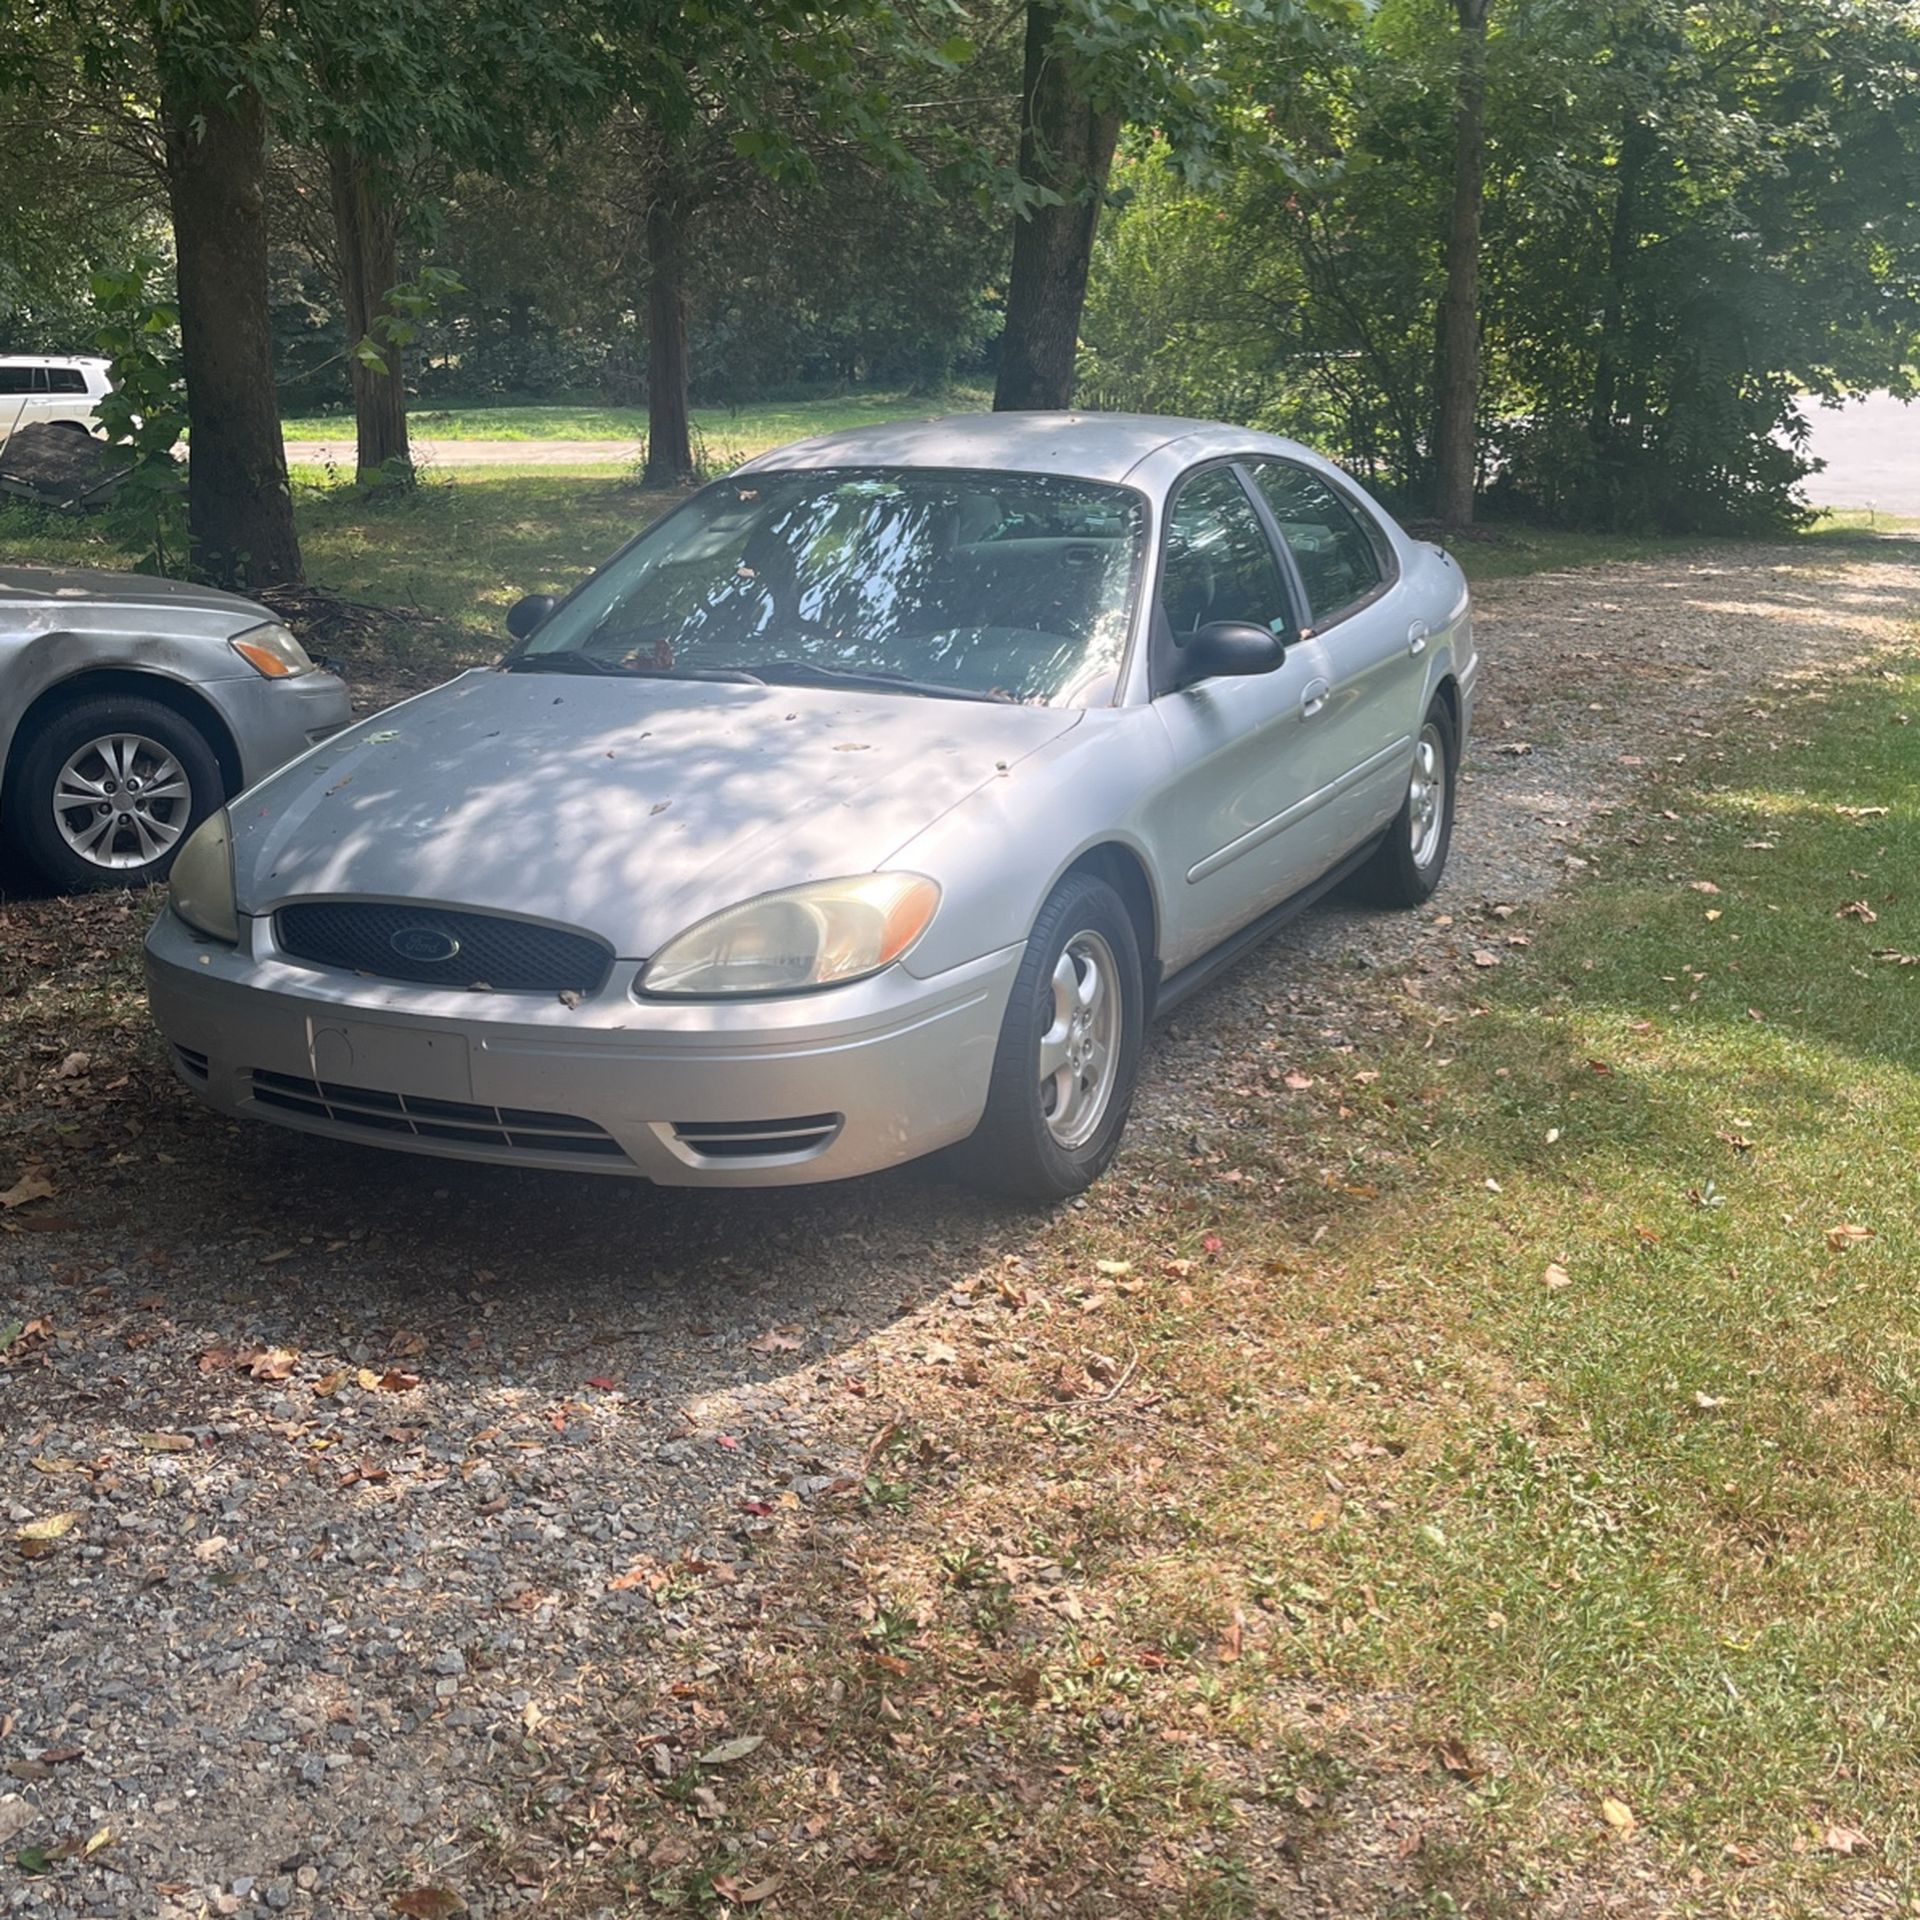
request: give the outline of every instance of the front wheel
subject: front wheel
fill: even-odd
[[[1436,889],[1447,862],[1453,827],[1457,773],[1455,731],[1446,707],[1437,702],[1427,715],[1418,738],[1406,798],[1377,851],[1355,877],[1356,891],[1381,905],[1409,908],[1423,904]]]
[[[80,698],[36,721],[8,794],[7,819],[26,855],[48,880],[65,891],[140,885],[164,879],[184,838],[223,802],[223,783],[214,750],[198,729],[171,708],[148,698],[110,695]]]
[[[1091,875],[1069,874],[1040,911],[1016,978],[998,1042],[986,1110],[974,1135],[957,1150],[960,1172],[973,1185],[1012,1199],[1052,1204],[1082,1191],[1104,1171],[1117,1148],[1128,1117],[1141,1054],[1145,1012],[1141,960],[1133,923],[1115,890]]]

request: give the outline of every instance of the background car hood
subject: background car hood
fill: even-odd
[[[237,898],[242,911],[259,915],[298,898],[341,895],[468,905],[580,927],[611,941],[621,958],[640,959],[702,916],[762,892],[811,879],[868,871],[957,802],[1079,721],[1079,711],[822,689],[478,671],[358,725],[254,788],[232,807]]]
[[[49,633],[116,635],[149,633],[160,619],[167,633],[226,638],[279,618],[266,607],[231,592],[125,572],[101,570],[0,566],[0,633],[19,635]]]

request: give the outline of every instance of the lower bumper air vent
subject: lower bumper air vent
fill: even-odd
[[[174,1051],[177,1062],[185,1073],[196,1081],[205,1082],[209,1076],[209,1057],[205,1054],[176,1044]]]
[[[250,1097],[257,1106],[384,1135],[399,1134],[478,1147],[597,1157],[625,1157],[619,1143],[594,1123],[576,1117],[537,1110],[495,1107],[358,1088],[254,1069]]]

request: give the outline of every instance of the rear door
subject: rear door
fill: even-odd
[[[1367,507],[1328,477],[1295,461],[1265,455],[1245,462],[1250,478],[1293,562],[1308,604],[1306,628],[1323,650],[1330,685],[1324,718],[1330,749],[1341,764],[1342,790],[1331,808],[1347,851],[1391,820],[1405,798],[1426,675],[1427,626],[1410,606],[1392,544]]]
[[[87,372],[80,367],[56,367],[45,369],[49,392],[43,417],[51,421],[65,422],[92,429],[95,402],[90,392]]]
[[[1178,485],[1168,508],[1153,623],[1154,708],[1173,755],[1173,773],[1149,809],[1147,828],[1166,876],[1164,958],[1168,971],[1176,970],[1317,877],[1340,856],[1316,796],[1341,773],[1338,754],[1320,721],[1330,679],[1320,644],[1299,634],[1304,618],[1263,519],[1236,465],[1224,462],[1198,468]],[[1181,649],[1200,627],[1221,619],[1264,625],[1289,642],[1283,664],[1268,674],[1185,683]]]
[[[24,365],[0,366],[0,445],[4,443],[16,428],[33,422],[33,369]]]

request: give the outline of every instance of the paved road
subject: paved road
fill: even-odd
[[[1803,410],[1812,427],[1812,451],[1828,465],[1807,482],[1806,493],[1817,505],[1843,507],[1871,506],[1890,517],[1920,517],[1920,402],[1907,404],[1882,393],[1832,409],[1809,403]]]
[[[643,455],[644,443],[636,439],[552,440],[415,439],[412,443],[415,461],[431,466],[573,466],[598,463],[632,464]],[[351,434],[333,440],[288,441],[286,451],[289,462],[296,465],[332,465],[351,470],[356,448]]]
[[[1882,394],[1830,409],[1809,403],[1806,411],[1813,428],[1813,452],[1828,464],[1806,484],[1809,496],[1816,504],[1847,507],[1872,506],[1889,516],[1920,517],[1920,402],[1909,406]],[[637,440],[533,440],[501,441],[426,439],[414,441],[416,456],[427,464],[447,466],[630,464],[642,456],[643,443]],[[351,436],[335,440],[289,442],[287,456],[295,464],[351,466],[354,452]]]

